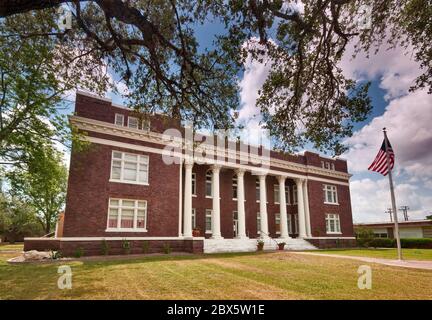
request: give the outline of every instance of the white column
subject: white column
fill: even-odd
[[[267,209],[267,205],[266,184],[266,175],[262,174],[263,175],[259,175],[260,191],[260,222],[261,238],[269,237],[268,236],[268,224]]]
[[[212,165],[212,194],[213,198],[212,205],[213,203],[212,218],[212,239],[222,239],[220,228],[220,193],[219,176],[221,167],[217,165]]]
[[[305,217],[306,233],[307,237],[312,237],[311,233],[310,214],[309,208],[308,189],[307,180],[304,180],[303,185],[304,204],[305,210]]]
[[[184,199],[184,203],[183,226],[183,237],[192,237],[192,172],[193,162],[185,161],[185,182]]]
[[[243,239],[247,239],[246,233],[245,210],[245,206],[244,202],[245,198],[244,189],[244,175],[245,171],[240,169],[238,169],[237,171],[236,169],[237,181],[237,204],[238,226],[238,233],[237,238]]]
[[[285,187],[285,183],[286,177],[284,176],[280,176],[278,177],[279,185],[279,192],[280,214],[280,229],[281,233],[280,238],[289,238],[288,227],[287,215],[286,206]]]
[[[303,179],[296,179],[297,191],[298,199],[297,203],[298,209],[298,218],[299,234],[299,238],[304,238],[308,235],[306,235],[305,220],[305,213],[304,202],[303,189],[302,184],[303,186]]]

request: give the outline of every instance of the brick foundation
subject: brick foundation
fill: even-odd
[[[34,250],[43,251],[53,250],[60,251],[63,256],[74,256],[78,250],[82,250],[84,256],[88,256],[103,255],[103,240],[78,241],[74,241],[58,239],[49,239],[27,238],[24,243],[24,251]],[[129,240],[131,247],[129,252],[130,254],[153,253],[163,253],[166,246],[169,246],[172,252],[203,253],[203,239],[186,240],[182,239],[164,240],[151,240]],[[105,239],[108,246],[108,255],[115,255],[126,254],[125,249],[123,249],[123,240],[113,240]],[[147,250],[143,250],[145,246],[147,246]]]
[[[356,247],[356,240],[354,239],[305,239],[319,249],[334,248],[349,248]]]

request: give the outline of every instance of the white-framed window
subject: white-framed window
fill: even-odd
[[[326,232],[329,233],[341,233],[340,224],[339,214],[326,214]]]
[[[293,214],[294,218],[294,233],[297,234],[298,232],[298,214]]]
[[[232,181],[232,192],[233,192],[232,196],[233,200],[237,200],[238,183],[238,180],[236,175],[234,175]]]
[[[293,234],[292,221],[292,217],[291,219],[292,215],[291,214],[287,214],[288,231],[289,234]]]
[[[196,196],[197,192],[196,194],[196,173],[192,173],[192,195],[195,196]]]
[[[321,166],[324,170],[325,168],[325,162],[323,161],[321,161]]]
[[[280,191],[279,186],[280,185],[276,184],[274,186],[274,202],[275,204],[279,204],[280,202],[280,198],[279,200],[280,195]]]
[[[325,185],[323,186],[324,196],[324,203],[329,204],[338,204],[337,189],[338,188],[334,185]]]
[[[293,188],[293,202],[292,202],[294,205],[298,203],[298,198],[297,185],[294,185]]]
[[[207,198],[212,198],[213,191],[212,188],[212,171],[210,170],[209,169],[206,173],[206,194],[205,194]]]
[[[149,161],[149,157],[146,155],[140,155],[129,153],[117,151],[112,151],[111,176],[110,181],[129,183],[142,184],[147,185],[148,183]]]
[[[331,170],[335,171],[335,164],[333,163],[331,163]]]
[[[150,131],[151,127],[151,123],[150,119],[143,119],[142,122],[142,130],[145,131]]]
[[[147,201],[143,200],[120,199],[114,198],[110,198],[109,203],[108,216],[107,231],[128,231],[147,232]]]
[[[192,208],[192,228],[195,229],[196,227],[196,209],[194,208]]]
[[[325,169],[330,170],[330,163],[329,162],[325,162]]]
[[[291,204],[290,193],[289,189],[290,191],[290,189],[288,185],[285,185],[285,192],[286,204],[289,205]]]
[[[256,202],[258,202],[259,204],[260,200],[260,183],[258,177],[256,180]]]
[[[212,233],[212,209],[206,209],[205,212],[205,232],[208,233]]]
[[[138,118],[129,116],[128,119],[128,126],[129,128],[138,129]]]
[[[280,234],[281,230],[280,229],[281,218],[280,217],[280,213],[275,213],[275,228],[276,234]]]
[[[120,126],[124,126],[124,115],[122,114],[115,114],[115,125]]]
[[[257,212],[257,234],[260,234],[261,232],[260,227],[261,229],[261,221],[260,212]]]

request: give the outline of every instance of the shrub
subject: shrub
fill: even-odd
[[[129,254],[131,249],[131,242],[125,239],[122,242],[122,247],[124,251],[125,254]]]
[[[374,235],[372,230],[362,227],[358,227],[360,228],[356,228],[355,233],[357,244],[358,246],[363,247],[368,247],[370,246],[370,242],[374,239]]]
[[[370,241],[368,245],[369,247],[380,248],[391,248],[395,247],[396,242],[395,239],[385,238],[375,238],[371,240]]]
[[[103,241],[102,239],[101,251],[103,255],[108,255],[109,253],[110,248],[107,241],[104,239]]]
[[[76,249],[74,253],[74,256],[77,258],[79,258],[83,256],[84,254],[84,249],[81,247],[80,247]]]
[[[163,246],[163,252],[166,254],[170,254],[172,250],[169,244],[167,243],[166,242]]]
[[[432,249],[432,238],[402,238],[401,241],[401,247],[403,248],[407,248],[426,249]]]
[[[142,251],[144,254],[148,253],[149,249],[149,243],[148,241],[144,241],[142,244]]]
[[[62,256],[61,252],[59,251],[57,251],[51,250],[51,259],[56,260],[61,258]]]

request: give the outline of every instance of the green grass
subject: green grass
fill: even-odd
[[[0,252],[5,251],[14,251],[21,252],[23,249],[23,244],[21,243],[12,244],[6,243],[0,243]]]
[[[320,250],[319,253],[323,253],[343,255],[352,256],[360,256],[378,258],[393,259],[397,259],[397,249],[390,248],[388,249],[375,249],[372,248],[368,249],[340,249],[324,250]],[[409,260],[432,260],[432,249],[402,249],[402,254],[404,259]]]
[[[372,290],[361,290],[357,289],[358,267],[366,263],[360,261],[328,257],[300,255],[284,252],[238,254],[200,255],[176,256],[172,255],[152,256],[126,260],[64,262],[45,264],[32,264],[10,265],[5,261],[17,254],[2,252],[0,256],[0,300],[5,299],[432,299],[432,271],[400,268],[375,264],[371,264],[373,284]],[[56,270],[62,263],[72,267],[72,290],[60,290],[57,286],[59,275]]]

